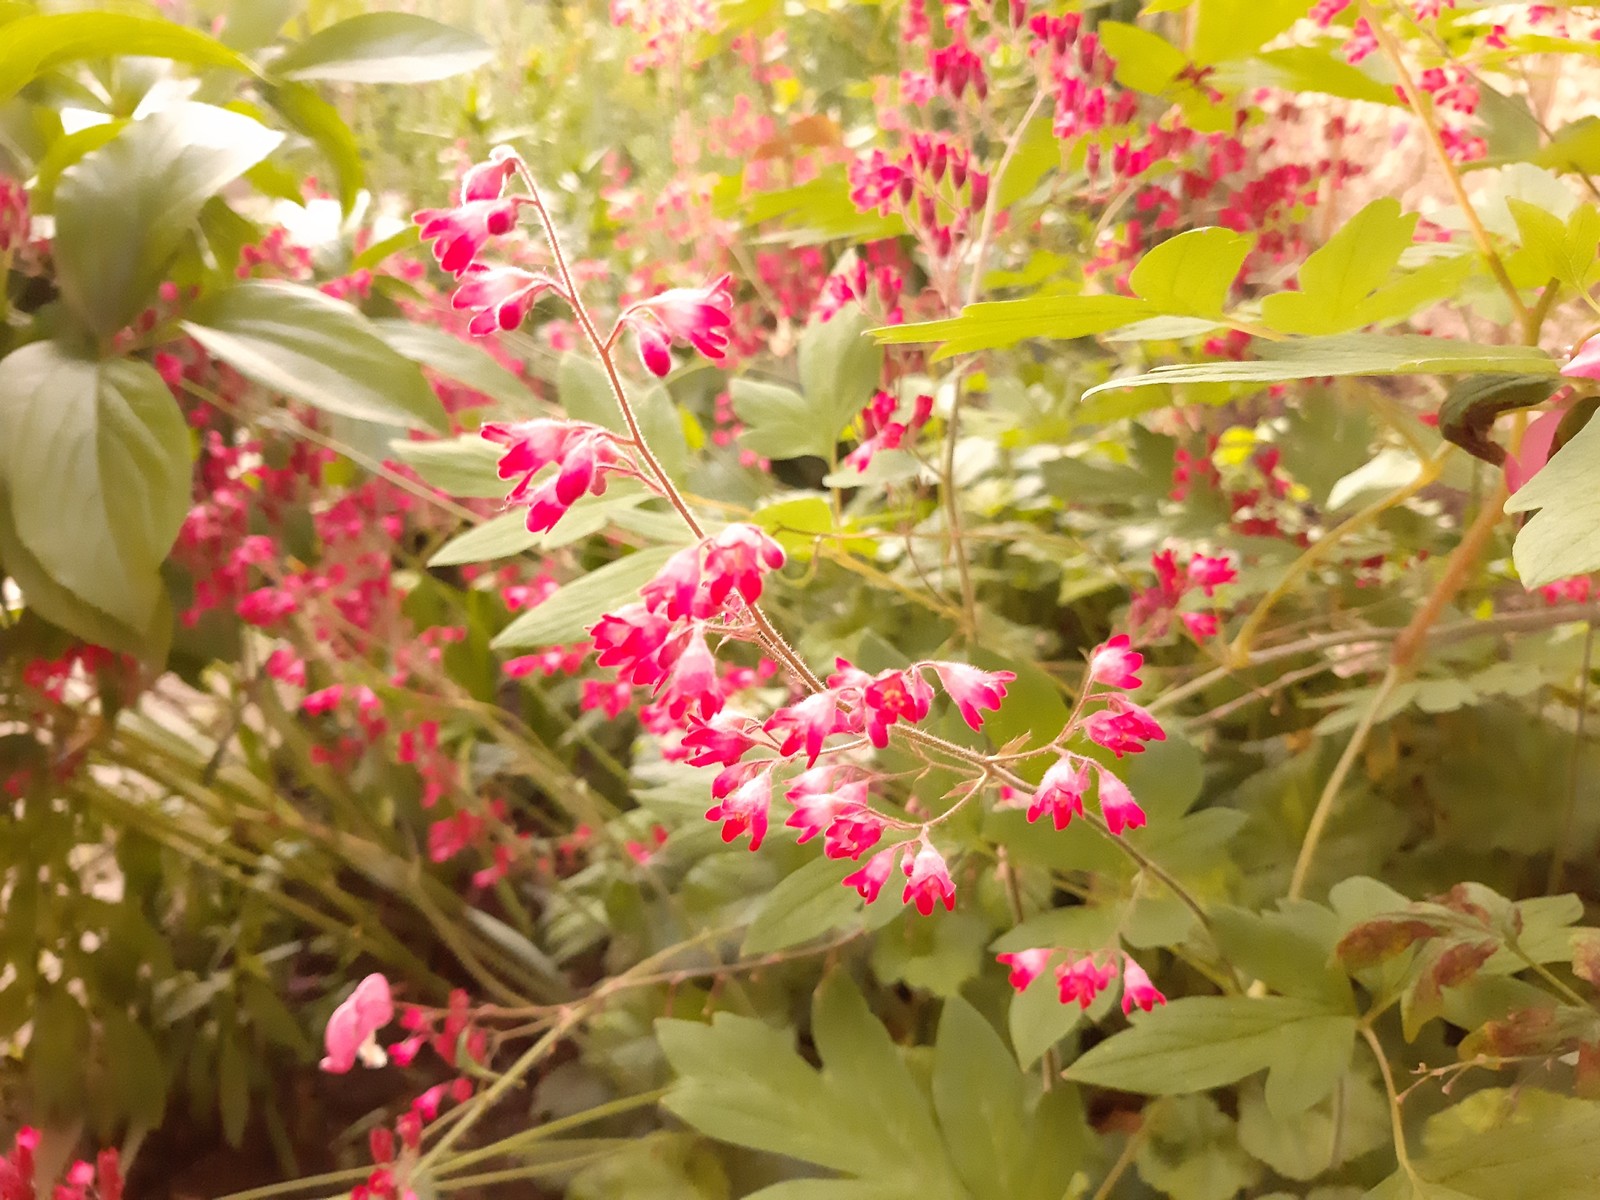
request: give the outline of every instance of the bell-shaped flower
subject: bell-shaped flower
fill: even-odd
[[[1084,732],[1092,741],[1114,752],[1119,758],[1126,753],[1141,753],[1147,742],[1165,740],[1165,732],[1147,710],[1118,696],[1112,696],[1107,707],[1090,715],[1083,723]]]
[[[1022,992],[1034,982],[1047,968],[1049,960],[1056,952],[1048,948],[1032,948],[1014,952],[997,954],[996,958],[998,962],[1009,967],[1008,981],[1015,991]]]
[[[1008,671],[985,671],[966,664],[936,661],[922,664],[934,670],[946,692],[955,703],[962,718],[974,730],[980,730],[984,721],[979,709],[997,710],[1004,699],[1007,685],[1016,679],[1015,673]]]
[[[727,330],[731,323],[731,276],[724,275],[704,287],[672,289],[630,307],[622,313],[617,325],[632,327],[638,339],[642,362],[653,375],[664,376],[671,371],[670,347],[675,342],[687,342],[706,357],[718,362],[723,358],[728,344]]]
[[[1143,664],[1143,656],[1132,649],[1130,637],[1126,634],[1117,634],[1095,649],[1090,658],[1089,678],[1094,682],[1122,689],[1138,689],[1142,682],[1136,673]]]
[[[475,336],[484,336],[498,331],[515,329],[521,325],[542,293],[548,290],[560,290],[555,280],[546,275],[508,266],[490,267],[473,262],[462,272],[462,281],[451,295],[451,307],[457,310],[470,310],[474,312],[467,328]]]
[[[842,880],[844,885],[855,889],[867,904],[875,901],[893,871],[895,857],[903,848],[899,845],[893,845],[874,854],[865,865]]]
[[[1589,339],[1582,344],[1570,360],[1562,367],[1560,374],[1569,378],[1581,378],[1600,381],[1600,335]]]
[[[707,645],[703,628],[696,626],[689,634],[685,645],[659,689],[657,698],[673,721],[682,721],[691,710],[697,710],[701,718],[709,718],[719,711],[724,701],[717,683],[715,659]]]
[[[704,569],[711,606],[720,609],[731,592],[737,591],[747,604],[754,604],[761,594],[764,573],[782,568],[785,560],[784,552],[775,540],[753,524],[732,524],[706,542]]]
[[[654,578],[640,589],[646,607],[652,612],[661,611],[668,619],[677,620],[689,617],[702,618],[712,615],[710,605],[696,600],[701,591],[701,546],[696,544],[677,551],[660,568]]]
[[[516,154],[507,147],[496,147],[488,160],[472,165],[463,175],[460,188],[460,199],[464,202],[499,199],[503,193],[505,185],[517,169]]]
[[[914,856],[908,855],[901,866],[908,879],[902,894],[902,903],[914,905],[919,913],[926,916],[931,914],[936,903],[942,902],[947,911],[954,911],[955,888],[942,855],[928,841],[923,841]]]
[[[771,770],[767,769],[755,774],[724,799],[709,809],[706,814],[709,820],[722,822],[721,838],[726,844],[747,833],[750,835],[750,850],[757,850],[767,831],[771,799],[772,783]]]
[[[1101,771],[1099,775],[1098,802],[1110,833],[1120,836],[1125,829],[1143,827],[1146,823],[1146,814],[1123,782],[1108,771]]]
[[[803,747],[806,753],[808,766],[814,765],[827,737],[834,733],[849,731],[852,722],[840,709],[840,695],[836,689],[826,689],[778,710],[769,717],[764,727],[767,732],[784,737],[778,751],[786,757],[796,753]]]
[[[927,717],[933,698],[933,690],[918,670],[891,670],[880,673],[862,689],[862,706],[865,711],[866,732],[873,745],[881,749],[888,744],[888,729],[897,722],[917,723]]]
[[[433,243],[433,252],[442,269],[459,277],[473,264],[490,238],[510,233],[516,223],[516,203],[510,199],[469,200],[454,208],[422,210],[415,213],[413,219],[420,227],[421,240]]]
[[[691,715],[689,719],[689,730],[682,739],[682,745],[691,751],[686,761],[692,766],[731,765],[738,762],[744,754],[755,742],[748,731],[757,724],[753,719],[724,709],[708,720],[701,720]]]
[[[1155,1005],[1166,1005],[1166,998],[1152,983],[1147,973],[1131,957],[1124,955],[1122,979],[1123,984],[1121,1005],[1123,1013],[1127,1016],[1135,1007],[1149,1013]]]
[[[1066,962],[1055,968],[1060,1003],[1065,1004],[1076,1002],[1084,1009],[1089,1008],[1097,996],[1107,988],[1115,976],[1115,968],[1110,962],[1101,967],[1092,956]]]
[[[1081,817],[1084,811],[1084,796],[1088,783],[1088,767],[1083,761],[1063,756],[1045,772],[1028,808],[1026,817],[1031,824],[1048,812],[1057,831],[1065,829],[1075,815]]]

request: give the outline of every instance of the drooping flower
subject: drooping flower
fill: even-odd
[[[1213,596],[1216,587],[1235,581],[1237,577],[1237,571],[1231,561],[1225,557],[1214,557],[1196,553],[1192,558],[1187,570],[1189,580],[1192,585],[1199,586],[1207,597]]]
[[[824,853],[827,858],[858,860],[861,854],[881,841],[886,826],[866,805],[862,805],[842,810],[827,827],[824,842]]]
[[[927,717],[933,698],[933,690],[918,670],[899,670],[889,669],[873,678],[862,690],[862,702],[866,715],[866,732],[873,745],[881,749],[888,745],[888,729],[897,722],[916,723]]]
[[[722,708],[724,701],[717,683],[715,660],[707,644],[703,627],[696,626],[690,633],[682,650],[663,683],[659,686],[658,699],[673,720],[681,722],[689,711],[696,709],[702,718],[709,718]]]
[[[902,904],[913,904],[920,914],[930,916],[937,902],[942,902],[948,912],[954,910],[955,888],[943,857],[929,842],[923,841],[914,856],[908,855],[901,866],[908,879],[902,895]]]
[[[1581,378],[1600,381],[1600,335],[1586,340],[1562,368],[1560,374],[1569,378]]]
[[[413,219],[420,227],[421,240],[433,243],[433,252],[443,270],[459,277],[465,273],[491,237],[509,233],[516,224],[516,203],[510,199],[469,200],[453,208],[422,210],[415,213]]]
[[[1066,829],[1074,815],[1081,817],[1084,811],[1084,796],[1088,783],[1088,768],[1084,762],[1065,756],[1058,759],[1045,773],[1027,810],[1026,818],[1031,824],[1048,812],[1057,831]]]
[[[367,1067],[380,1067],[386,1064],[387,1056],[376,1040],[376,1034],[393,1020],[394,1010],[389,983],[383,974],[373,973],[364,978],[345,1001],[338,1006],[330,1017],[325,1030],[325,1055],[319,1067],[329,1073],[347,1073],[358,1060]]]
[[[778,710],[763,725],[767,732],[784,736],[778,751],[786,757],[805,747],[808,766],[814,765],[827,737],[836,732],[846,731],[851,723],[839,709],[840,695],[836,689],[826,689]]]
[[[1009,967],[1008,983],[1019,993],[1023,991],[1047,969],[1048,962],[1055,952],[1048,948],[1032,948],[1014,952],[1001,953],[996,956],[998,962]]]
[[[508,266],[490,267],[474,261],[461,274],[462,281],[451,295],[451,307],[457,310],[470,310],[474,312],[467,329],[473,336],[485,336],[501,330],[509,331],[521,325],[542,293],[548,290],[560,291],[556,281],[543,273],[535,273]]]
[[[697,603],[701,582],[701,545],[695,544],[674,553],[658,571],[654,578],[640,589],[646,608],[653,612],[660,611],[670,620],[678,620],[687,617],[704,618],[711,615],[711,607],[702,600]]]
[[[720,609],[730,593],[737,591],[747,604],[754,604],[762,593],[762,576],[783,566],[785,559],[783,550],[774,539],[753,524],[732,524],[706,542],[704,569],[710,603],[714,609]]]
[[[505,185],[516,170],[517,164],[514,152],[503,146],[494,148],[488,160],[472,165],[463,175],[460,188],[460,199],[464,202],[499,199],[503,193]]]
[[[682,745],[692,751],[687,761],[692,766],[731,765],[737,762],[755,741],[747,733],[755,724],[752,718],[724,709],[706,721],[690,715],[689,730],[682,739]]]
[[[1143,827],[1146,822],[1146,814],[1123,782],[1108,771],[1101,771],[1099,775],[1098,801],[1109,830],[1113,835],[1119,835],[1126,829]]]
[[[548,532],[584,493],[604,494],[609,474],[626,466],[614,433],[590,423],[542,418],[513,424],[487,423],[480,428],[481,437],[506,447],[496,468],[500,479],[517,480],[506,498],[508,503],[528,506],[526,525],[531,532]],[[535,475],[551,463],[559,467],[555,475],[536,487],[533,482]]]
[[[1091,740],[1115,753],[1119,758],[1126,753],[1141,753],[1147,741],[1165,741],[1165,732],[1147,710],[1119,696],[1112,696],[1107,707],[1090,715],[1083,723],[1084,732]]]
[[[1130,956],[1124,955],[1122,979],[1123,989],[1121,1004],[1123,1013],[1127,1015],[1136,1007],[1149,1013],[1155,1005],[1166,1005],[1166,998],[1152,983],[1148,975]]]
[[[1186,612],[1178,614],[1178,618],[1190,635],[1197,641],[1204,641],[1217,635],[1220,629],[1220,625],[1217,615],[1207,612]]]
[[[1110,963],[1101,966],[1090,956],[1076,960],[1070,960],[1056,967],[1056,977],[1060,1002],[1064,1005],[1075,1001],[1084,1009],[1089,1008],[1097,996],[1108,987],[1115,974],[1115,967]]]
[[[983,722],[979,709],[997,710],[1005,697],[1007,685],[1016,679],[1015,673],[1008,671],[989,672],[966,664],[937,661],[924,664],[934,670],[946,692],[956,704],[958,711],[965,722],[975,730],[981,729]]]
[[[597,649],[597,666],[618,668],[619,677],[637,686],[653,687],[661,681],[673,658],[671,638],[674,624],[664,617],[649,612],[642,603],[633,603],[606,614],[587,630]]]
[[[621,314],[617,325],[632,327],[638,340],[641,358],[647,370],[658,376],[666,376],[671,370],[670,349],[674,341],[689,343],[702,354],[715,361],[721,361],[727,347],[732,305],[731,276],[724,275],[704,287],[672,289],[630,307]]]
[[[1092,681],[1113,687],[1132,690],[1142,686],[1142,682],[1136,673],[1143,664],[1143,655],[1132,650],[1129,634],[1117,634],[1095,649],[1090,658],[1089,676]]]
[[[709,820],[722,822],[721,838],[725,842],[731,842],[748,832],[750,836],[750,850],[757,850],[766,834],[771,800],[772,776],[769,768],[754,775],[717,804],[708,809],[706,815]]]
[[[876,900],[894,868],[894,859],[901,851],[901,845],[894,845],[877,852],[869,859],[865,865],[842,880],[843,885],[854,888],[866,902],[870,903]]]

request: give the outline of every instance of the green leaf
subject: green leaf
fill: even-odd
[[[932,1092],[935,1109],[957,1174],[975,1200],[1025,1200],[1024,1178],[1031,1164],[1026,1096],[1019,1067],[992,1026],[968,1003],[958,996],[946,1001],[940,1020],[934,1052]],[[1070,1180],[1060,1180],[1044,1200],[1059,1200]]]
[[[1307,15],[1311,7],[1310,0],[1198,0],[1196,26],[1190,54],[1198,63],[1213,63],[1248,55]]]
[[[1153,305],[1137,297],[1113,295],[1034,296],[1026,299],[968,304],[956,318],[876,328],[871,333],[883,344],[943,342],[934,358],[942,359],[977,350],[1006,347],[1028,338],[1072,339],[1106,331],[1159,314]]]
[[[166,597],[159,571],[189,508],[191,443],[186,421],[163,381],[150,366],[130,359],[94,360],[78,357],[57,342],[26,345],[2,361],[9,396],[0,407],[0,486],[6,493],[11,524],[21,545],[49,578],[68,593],[134,631],[149,629]]]
[[[1208,1096],[1166,1098],[1150,1106],[1144,1114],[1144,1135],[1136,1157],[1139,1174],[1145,1182],[1176,1200],[1231,1200],[1260,1176],[1261,1169],[1240,1147],[1235,1124]]]
[[[1043,976],[1033,982],[1028,988],[1012,997],[1008,1011],[1008,1029],[1019,1066],[1030,1068],[1049,1050],[1083,1024],[1088,1015],[1079,1004],[1062,1004],[1053,979]],[[1103,993],[1108,1009],[1110,1004],[1109,993]]]
[[[395,459],[413,468],[426,483],[457,497],[489,499],[504,499],[515,482],[498,477],[498,464],[503,452],[501,447],[476,434],[465,434],[449,439],[425,440],[396,439],[389,444]]]
[[[820,427],[819,437],[827,438],[830,446],[868,403],[880,383],[884,356],[883,348],[866,335],[871,325],[859,305],[853,304],[837,312],[829,321],[810,324],[799,337],[798,364],[800,381],[812,422]]]
[[[369,321],[372,328],[396,353],[504,404],[518,415],[531,411],[536,401],[527,384],[474,342],[464,340],[442,329],[399,318],[382,318]]]
[[[1465,378],[1453,386],[1439,409],[1439,431],[1445,438],[1480,459],[1498,467],[1504,463],[1507,451],[1491,438],[1492,427],[1499,416],[1506,412],[1537,406],[1548,400],[1562,382],[1559,376],[1544,375],[1529,377],[1513,374],[1488,374]]]
[[[1538,511],[1520,530],[1513,547],[1513,560],[1524,586],[1532,588],[1600,568],[1600,490],[1593,485],[1600,470],[1600,422],[1591,421],[1505,503],[1506,512]]]
[[[1256,914],[1230,906],[1219,906],[1211,910],[1211,931],[1224,958],[1249,977],[1260,980],[1279,993],[1324,1003],[1346,1010],[1354,1002],[1348,977],[1334,964],[1334,950],[1340,935],[1338,918],[1330,909],[1305,901],[1280,901],[1278,910]]]
[[[1335,1013],[1322,1003],[1289,997],[1187,997],[1171,1001],[1136,1020],[1131,1028],[1094,1047],[1071,1066],[1066,1075],[1079,1082],[1147,1094],[1168,1095],[1200,1091],[1230,1083],[1268,1067],[1277,1072],[1305,1044],[1314,1039],[1352,1039],[1356,1018]]]
[[[593,358],[579,352],[569,352],[561,358],[557,374],[558,401],[570,418],[589,422],[625,436],[631,434],[604,370]],[[682,416],[666,388],[656,381],[630,390],[629,398],[640,427],[655,454],[669,474],[681,475],[688,465],[689,455]]]
[[[835,453],[837,430],[830,432],[812,410],[806,398],[792,388],[779,384],[737,378],[729,385],[734,411],[746,428],[740,436],[740,444],[766,458],[780,460],[809,456],[829,458]]]
[[[154,1041],[144,1029],[115,1007],[109,1007],[100,1015],[101,1033],[113,1096],[120,1112],[136,1127],[155,1129],[161,1125],[167,1098],[168,1072]]]
[[[1341,56],[1313,46],[1292,46],[1259,54],[1244,67],[1250,82],[1257,86],[1265,84],[1293,92],[1309,92],[1403,108],[1404,104],[1392,87],[1384,84],[1349,63]]]
[[[29,15],[7,23],[0,47],[0,102],[9,100],[42,73],[75,61],[116,56],[140,56],[170,59],[254,74],[254,68],[247,60],[209,36],[172,21],[113,12],[90,12]]]
[[[101,124],[88,126],[55,139],[42,160],[37,165],[33,185],[29,190],[30,208],[37,213],[50,213],[53,209],[55,191],[62,172],[79,161],[87,154],[107,144],[128,127],[130,121],[123,118],[114,118]]]
[[[453,538],[428,560],[431,568],[494,560],[516,555],[535,548],[547,551],[569,545],[602,530],[649,497],[638,487],[629,488],[626,482],[613,484],[603,496],[584,495],[572,506],[554,529],[541,533],[530,532],[526,527],[526,510],[520,507],[502,514]],[[679,527],[675,524],[669,527],[674,535]]]
[[[416,83],[442,79],[476,69],[492,59],[492,49],[478,36],[417,15],[397,12],[369,12],[336,23],[289,47],[273,64],[273,75],[288,80],[319,80],[352,83]]]
[[[1182,51],[1158,35],[1134,25],[1116,21],[1102,20],[1094,27],[1105,49],[1115,63],[1115,80],[1126,87],[1154,95],[1163,94],[1174,80],[1188,65],[1188,58]]]
[[[1220,318],[1233,282],[1253,244],[1250,237],[1218,226],[1188,230],[1154,247],[1134,267],[1128,279],[1132,290],[1162,313]]]
[[[1383,1093],[1366,1075],[1352,1072],[1341,1077],[1336,1090],[1315,1105],[1287,1117],[1273,1112],[1259,1087],[1249,1086],[1240,1089],[1238,1135],[1241,1147],[1281,1175],[1294,1180],[1308,1180],[1387,1144],[1391,1135],[1387,1102]]]
[[[1446,1188],[1478,1200],[1588,1200],[1594,1193],[1596,1147],[1600,1145],[1600,1102],[1570,1098],[1531,1087],[1511,1089],[1493,1088],[1474,1093],[1429,1120],[1422,1139],[1425,1150],[1416,1164],[1421,1175],[1434,1186]]]
[[[1556,131],[1551,138],[1549,144],[1530,156],[1528,160],[1539,166],[1560,172],[1592,174],[1600,170],[1600,118],[1584,116]]]
[[[742,944],[741,955],[760,956],[801,944],[856,923],[863,910],[861,898],[853,889],[841,886],[843,878],[859,867],[859,863],[824,858],[811,860],[785,877],[763,898]]]
[[[1583,204],[1574,209],[1565,222],[1540,206],[1509,196],[1506,203],[1518,227],[1523,249],[1518,258],[1532,269],[1534,280],[1540,283],[1553,278],[1579,291],[1585,290],[1595,268],[1596,246],[1600,241],[1600,213],[1593,205]]]
[[[1300,290],[1269,295],[1262,302],[1262,319],[1267,325],[1282,332],[1317,335],[1343,332],[1373,322],[1364,306],[1394,270],[1403,251],[1410,245],[1418,215],[1401,213],[1399,201],[1386,197],[1370,202],[1304,262],[1299,273]]]
[[[286,82],[265,89],[265,99],[292,128],[310,140],[320,149],[334,170],[342,210],[348,217],[364,184],[365,171],[360,147],[353,133],[336,108],[325,100],[310,85]]]
[[[446,430],[450,423],[438,399],[416,365],[391,349],[356,309],[313,288],[278,282],[250,281],[212,293],[192,308],[182,327],[211,353],[263,387],[337,415],[388,425]]]
[[[585,638],[587,629],[606,613],[637,599],[638,590],[652,578],[679,546],[665,545],[646,548],[602,566],[563,586],[536,607],[522,615],[492,640],[492,648],[502,651],[531,649],[574,642]]]
[[[1139,375],[1113,379],[1085,391],[1084,399],[1115,389],[1193,383],[1232,382],[1262,384],[1309,378],[1370,375],[1506,373],[1557,376],[1558,364],[1544,351],[1529,347],[1483,344],[1417,335],[1344,334],[1260,344],[1262,359],[1163,366]]]
[[[241,1147],[248,1122],[250,1107],[250,1090],[248,1064],[245,1054],[236,1037],[231,1032],[221,1035],[217,1081],[219,1113],[225,1138],[230,1146]]]
[[[93,331],[104,337],[126,325],[152,298],[168,264],[196,222],[203,205],[220,188],[263,159],[282,141],[282,135],[239,113],[200,104],[184,104],[165,109],[128,125],[113,139],[62,172],[55,196],[56,232],[54,246],[61,288],[69,305]]]
[[[62,1121],[81,1118],[85,1076],[84,1065],[89,1059],[91,1032],[88,1017],[79,1001],[64,986],[52,984],[40,987],[32,1017],[32,1032],[27,1049],[31,1100],[43,1110],[41,1115],[45,1121]]]

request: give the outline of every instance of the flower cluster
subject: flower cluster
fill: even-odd
[[[1118,976],[1117,959],[1121,959],[1121,1007],[1125,1016],[1136,1008],[1149,1013],[1156,1005],[1165,1005],[1167,999],[1153,984],[1145,970],[1129,955],[1118,950],[1081,955],[1074,951],[1045,948],[1031,948],[997,955],[997,961],[1009,968],[1009,982],[1015,991],[1022,993],[1058,959],[1054,971],[1060,1002],[1064,1004],[1076,1003],[1086,1011]]]
[[[912,412],[905,421],[896,420],[900,401],[891,393],[880,389],[862,410],[859,419],[863,440],[843,459],[843,465],[864,474],[875,455],[881,451],[899,448],[907,435],[920,429],[931,417],[934,402],[932,395],[920,394],[914,399]]]
[[[109,1148],[99,1152],[94,1161],[78,1160],[71,1163],[50,1193],[52,1200],[123,1200],[124,1186],[119,1150]],[[0,1159],[0,1200],[37,1200],[43,1193],[36,1181],[36,1160],[41,1137],[39,1131],[28,1125],[17,1130],[11,1151]]]
[[[1197,590],[1207,599],[1214,599],[1216,588],[1237,580],[1237,571],[1230,559],[1197,553],[1192,555],[1187,568],[1180,567],[1174,550],[1163,550],[1152,556],[1152,566],[1157,578],[1156,586],[1141,591],[1134,597],[1129,614],[1129,624],[1135,630],[1157,636],[1164,633],[1174,615],[1194,640],[1201,641],[1216,636],[1220,629],[1220,620],[1214,611],[1177,611],[1188,595]]]
[[[577,500],[587,494],[602,495],[611,475],[639,476],[627,455],[625,441],[605,428],[586,422],[539,418],[513,424],[487,423],[479,430],[482,437],[505,448],[497,466],[500,479],[517,481],[506,498],[508,504],[526,506],[526,526],[530,532],[546,532],[553,528]],[[535,486],[534,478],[552,464],[558,469]]]

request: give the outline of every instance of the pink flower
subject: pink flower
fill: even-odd
[[[1111,833],[1119,836],[1125,829],[1143,827],[1146,823],[1146,815],[1123,782],[1108,771],[1101,771],[1099,775],[1099,786],[1098,799],[1102,814]]]
[[[245,623],[261,627],[269,627],[280,622],[297,611],[298,604],[294,596],[284,589],[273,587],[263,587],[246,594],[237,603],[235,612]]]
[[[703,628],[697,625],[690,634],[686,644],[659,690],[659,701],[674,721],[681,721],[691,709],[697,709],[702,718],[712,717],[723,706],[723,698],[717,684],[715,660],[707,645]]]
[[[1083,1009],[1089,1008],[1097,996],[1108,987],[1115,974],[1114,967],[1109,963],[1102,967],[1096,964],[1092,956],[1078,960],[1065,962],[1055,969],[1060,1002],[1066,1004],[1076,1001]]]
[[[875,853],[863,867],[843,879],[842,883],[857,890],[865,902],[871,903],[876,900],[893,869],[895,856],[901,851],[901,845],[895,845]]]
[[[642,360],[648,371],[658,376],[666,376],[671,368],[670,347],[674,341],[687,342],[708,358],[720,362],[728,344],[727,328],[731,323],[731,276],[724,275],[705,287],[672,289],[628,308],[619,318],[618,326],[632,325],[638,338]]]
[[[682,745],[692,751],[687,760],[693,766],[723,765],[730,766],[738,762],[748,748],[755,743],[747,732],[755,723],[751,718],[729,711],[721,711],[708,720],[703,721],[691,715],[689,719],[689,732],[683,736]]]
[[[301,701],[301,710],[310,715],[323,715],[335,709],[343,700],[344,690],[342,685],[333,685],[307,694]]]
[[[662,611],[669,620],[677,620],[687,617],[704,618],[710,616],[714,609],[702,599],[697,602],[701,579],[700,560],[702,547],[698,543],[675,553],[663,565],[654,578],[640,589],[646,608],[653,612]]]
[[[1084,796],[1088,782],[1088,766],[1069,757],[1061,757],[1046,771],[1027,811],[1027,820],[1032,824],[1047,812],[1051,814],[1053,824],[1058,831],[1066,828],[1074,815],[1082,817],[1084,810]]]
[[[803,746],[807,755],[807,766],[814,765],[828,735],[848,730],[850,722],[839,711],[839,692],[832,688],[811,695],[793,704],[778,710],[765,722],[766,732],[785,735],[778,752],[786,757],[795,753]]]
[[[933,689],[917,670],[896,670],[890,669],[875,677],[863,690],[863,706],[866,712],[866,732],[873,745],[881,749],[888,744],[888,729],[899,721],[915,723],[927,717],[933,698]]]
[[[942,901],[947,911],[954,911],[955,888],[944,859],[930,842],[923,841],[914,856],[907,856],[901,866],[908,879],[902,897],[902,904],[914,904],[920,914],[930,916],[936,903]]]
[[[1141,753],[1147,741],[1165,741],[1165,732],[1147,710],[1118,696],[1113,696],[1106,708],[1090,715],[1083,723],[1084,732],[1091,740],[1115,753],[1119,758],[1125,753]]]
[[[762,577],[765,572],[780,569],[785,561],[784,552],[777,542],[757,527],[749,524],[735,524],[728,527],[707,542],[705,548],[705,570],[710,602],[714,609],[721,607],[730,593],[736,590],[747,604],[754,604],[762,592]]]
[[[1580,346],[1568,363],[1562,368],[1560,374],[1566,377],[1600,380],[1600,335],[1589,339]]]
[[[934,670],[946,692],[956,704],[959,713],[969,726],[975,730],[981,729],[983,722],[979,709],[997,710],[1004,698],[1007,685],[1015,680],[1015,673],[1008,671],[987,672],[966,664],[947,662],[930,662],[925,664]]]
[[[1126,634],[1117,634],[1095,649],[1091,656],[1089,676],[1092,681],[1123,689],[1137,689],[1143,684],[1136,673],[1143,664],[1143,656],[1132,650],[1130,637]]]
[[[516,170],[517,164],[514,154],[507,147],[497,147],[491,154],[490,160],[472,165],[463,175],[460,188],[460,199],[464,202],[499,199],[503,193],[505,185]]]
[[[383,974],[373,973],[363,979],[348,998],[335,1009],[325,1029],[326,1056],[321,1060],[320,1069],[332,1073],[347,1073],[358,1059],[367,1067],[382,1067],[387,1061],[387,1056],[376,1040],[376,1033],[393,1020],[394,1010],[389,984]]]
[[[827,858],[857,860],[863,853],[881,840],[885,827],[881,820],[863,804],[840,812],[827,828],[824,843],[824,853]]]
[[[1135,1006],[1148,1013],[1157,1005],[1166,1005],[1166,997],[1154,987],[1148,975],[1131,957],[1124,955],[1122,1009],[1125,1015],[1130,1014]]]
[[[706,813],[707,819],[723,822],[721,837],[725,843],[733,841],[747,832],[751,834],[750,847],[752,851],[758,849],[766,833],[771,800],[772,776],[769,768],[754,775]]]
[[[1554,451],[1555,438],[1574,398],[1571,390],[1564,390],[1557,398],[1556,404],[1530,422],[1515,454],[1508,455],[1504,464],[1504,473],[1508,492],[1514,494],[1545,466]],[[1595,350],[1587,351],[1597,362],[1593,369],[1600,372],[1600,336],[1585,344],[1595,346]],[[1576,357],[1568,368],[1580,360]]]
[[[434,242],[433,252],[442,269],[451,274],[461,276],[475,260],[490,237],[503,235],[511,231],[516,222],[516,203],[512,200],[469,200],[454,208],[417,211],[412,218],[420,226],[421,240]]]
[[[597,665],[604,667],[617,666],[619,676],[634,685],[653,687],[666,675],[672,648],[669,642],[673,631],[673,623],[664,617],[650,613],[641,603],[633,603],[607,614],[587,630],[597,649]]]
[[[795,805],[795,810],[786,821],[786,825],[801,831],[797,842],[802,844],[818,834],[826,832],[824,852],[827,857],[855,859],[880,840],[884,829],[882,822],[867,807],[868,785],[863,779],[834,785],[840,770],[829,766],[805,771],[793,781],[785,796]]]
[[[1196,553],[1192,558],[1187,573],[1191,585],[1199,586],[1207,597],[1211,597],[1218,586],[1237,580],[1237,572],[1230,560],[1224,557],[1212,557]]]
[[[508,266],[490,267],[474,262],[462,271],[462,281],[451,296],[451,307],[457,310],[473,310],[475,314],[469,322],[468,331],[475,336],[483,336],[502,330],[511,330],[520,326],[541,294],[548,290],[559,290],[555,280],[541,273],[532,273]]]
[[[1218,634],[1220,627],[1219,620],[1215,614],[1206,612],[1188,612],[1178,614],[1178,618],[1190,635],[1197,641],[1204,641]]]
[[[1030,986],[1035,979],[1045,971],[1049,960],[1055,952],[1048,948],[1034,948],[1010,953],[1001,953],[996,956],[998,962],[1010,968],[1008,980],[1013,989],[1020,993]]]

